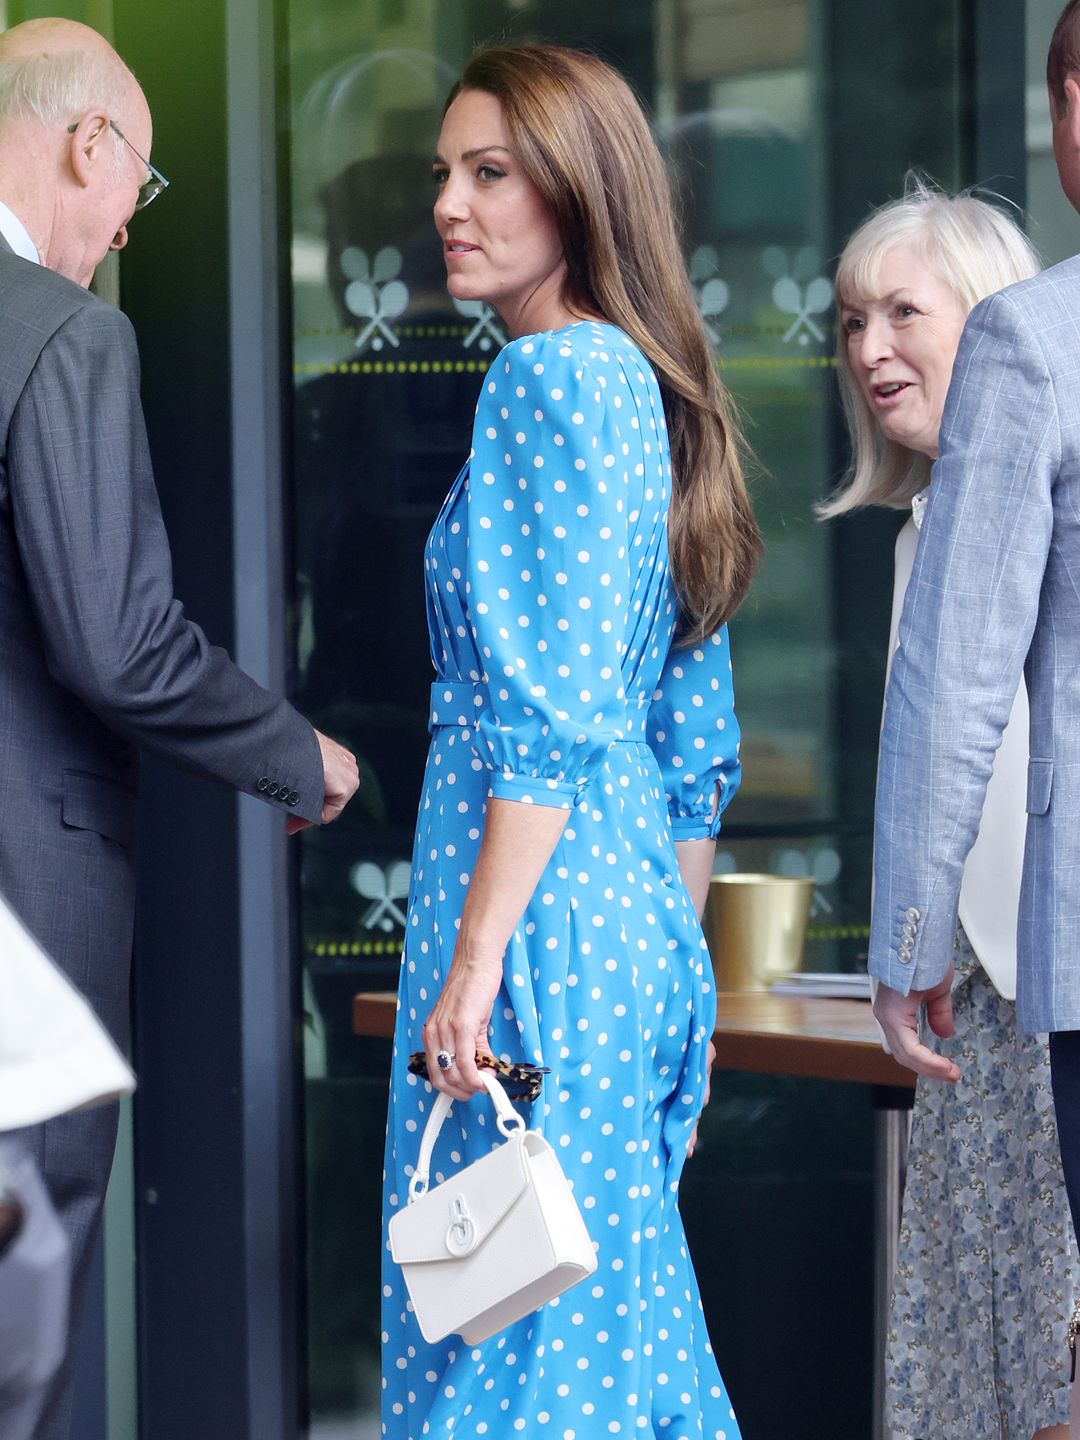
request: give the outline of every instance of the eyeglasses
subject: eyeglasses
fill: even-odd
[[[151,174],[139,188],[135,209],[140,210],[146,207],[169,186],[169,181],[139,153],[115,123],[110,120],[109,124],[114,133],[125,143],[136,157]]]
[[[137,200],[134,209],[138,211],[146,207],[169,186],[169,181],[147,160],[139,153],[115,123],[110,119],[109,127],[133,153],[143,166],[151,173],[139,188]],[[78,127],[78,122],[68,126],[68,133],[75,133]]]

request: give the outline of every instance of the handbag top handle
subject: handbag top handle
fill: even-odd
[[[409,1202],[417,1199],[427,1191],[433,1150],[445,1119],[455,1101],[441,1090],[426,1123],[416,1168],[409,1182]],[[516,1133],[524,1132],[526,1128],[524,1120],[514,1109],[502,1085],[491,1071],[482,1069],[478,1072],[497,1111],[496,1123],[501,1134],[508,1139]]]

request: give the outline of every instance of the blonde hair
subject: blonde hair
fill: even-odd
[[[835,285],[837,306],[880,295],[879,276],[883,260],[899,246],[912,250],[949,289],[966,314],[982,299],[1009,285],[1033,276],[1041,269],[1038,256],[1016,222],[1001,209],[967,191],[952,195],[913,172],[908,173],[903,197],[880,208],[853,233],[839,258]],[[932,459],[884,436],[849,368],[846,333],[837,323],[837,357],[840,392],[852,444],[852,464],[838,491],[815,508],[826,519],[873,503],[902,510],[929,481]]]
[[[657,373],[667,419],[673,477],[669,524],[671,569],[680,604],[680,638],[690,641],[709,636],[734,613],[748,588],[762,547],[741,465],[742,440],[732,404],[721,381],[688,280],[678,240],[667,172],[642,110],[624,78],[596,57],[576,50],[545,44],[483,48],[472,57],[447,101],[447,109],[462,89],[488,92],[500,102],[516,157],[550,210],[558,228],[567,266],[565,300],[576,312],[596,314],[625,331],[647,357]]]

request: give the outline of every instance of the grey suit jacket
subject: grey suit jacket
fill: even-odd
[[[1080,1029],[1080,263],[1079,256],[982,302],[968,320],[955,364],[918,554],[901,621],[899,646],[887,691],[875,823],[875,895],[869,969],[898,992],[927,988],[943,978],[950,962],[963,861],[977,833],[991,763],[1026,661],[1030,708],[1026,846],[1018,931],[1018,1020],[1031,1031]]]
[[[137,350],[125,315],[62,277],[17,257],[0,241],[0,805],[0,892],[92,1003],[121,1044],[126,1036],[128,966],[133,926],[133,843],[139,747],[146,747],[191,770],[316,821],[324,798],[322,767],[315,732],[291,707],[252,681],[187,618],[173,594],[170,556],[152,475],[140,402]]]

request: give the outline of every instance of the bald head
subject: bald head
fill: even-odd
[[[107,40],[89,26],[63,18],[44,18],[24,22],[0,34],[0,124],[9,119],[35,119],[45,126],[61,123],[74,123],[91,108],[99,107],[120,122],[144,101],[138,83]]]
[[[21,221],[44,264],[82,285],[89,285],[95,267],[110,249],[121,249],[127,243],[127,228],[146,178],[152,139],[151,116],[138,82],[106,39],[96,31],[72,20],[52,18],[27,21],[0,34],[0,199]]]
[[[46,57],[62,52],[83,51],[111,56],[117,64],[123,65],[112,47],[99,32],[81,23],[60,17],[31,19],[0,33],[0,61],[19,58]]]

